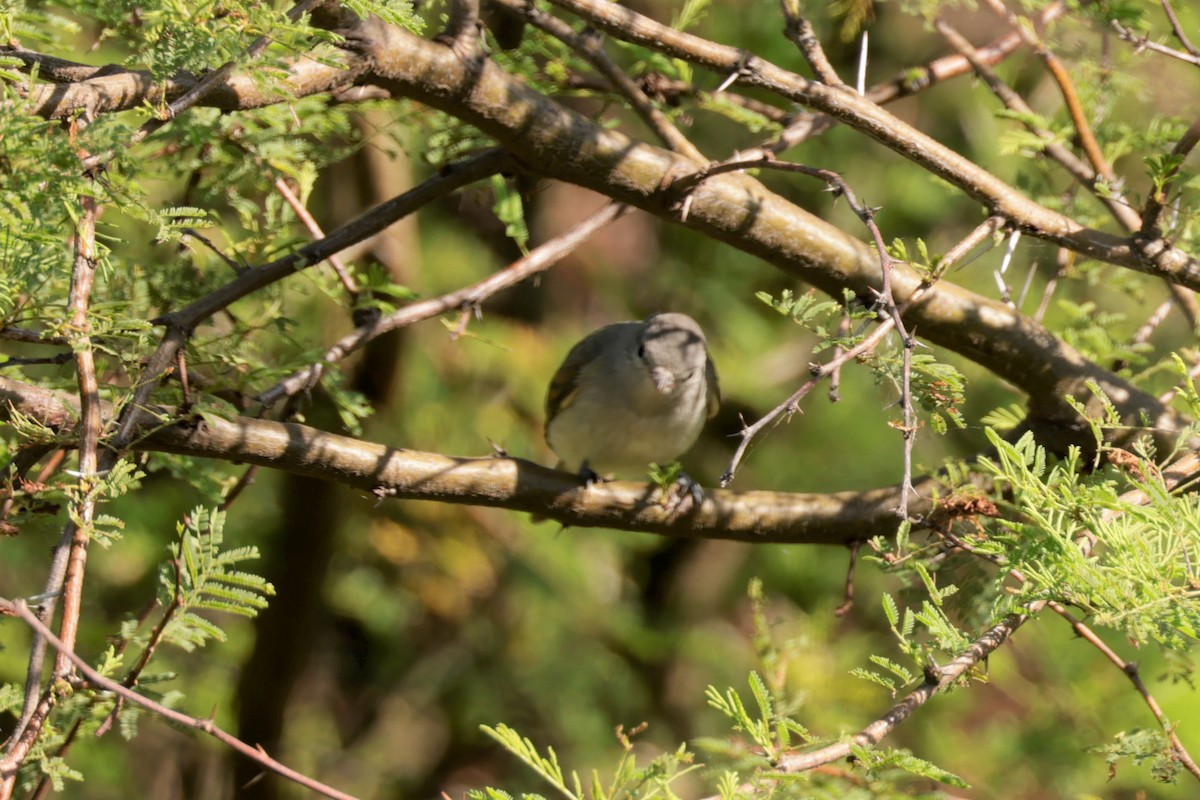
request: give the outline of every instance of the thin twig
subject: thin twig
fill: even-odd
[[[985,0],[986,4],[998,15],[1007,21],[1042,61],[1058,85],[1084,152],[1096,173],[1112,186],[1117,182],[1115,174],[1104,156],[1095,138],[1071,78],[1060,60],[1041,40],[1030,26],[1025,24],[999,0]]]
[[[581,54],[615,87],[626,97],[633,109],[668,148],[702,164],[709,161],[698,149],[653,103],[642,89],[604,51],[599,32],[578,33],[563,21],[537,8],[527,0],[508,0],[502,4],[526,18],[536,27],[563,42]]]
[[[123,685],[100,674],[49,630],[22,600],[9,600],[0,598],[0,608],[21,618],[39,635],[45,638],[67,662],[73,665],[87,683],[98,690],[111,693],[140,706],[176,724],[208,734],[245,757],[303,787],[336,800],[356,800],[353,796],[323,784],[284,765],[268,755],[261,747],[247,744],[221,729],[213,720],[193,717],[165,706]]]
[[[291,397],[316,385],[327,366],[338,362],[382,334],[441,314],[453,309],[476,306],[492,295],[549,268],[569,254],[593,234],[621,216],[629,207],[612,202],[566,233],[539,246],[527,255],[500,271],[472,285],[432,299],[411,304],[356,330],[339,340],[324,353],[321,361],[290,376],[258,396],[258,402],[269,407],[284,397]]]
[[[1135,231],[1141,227],[1141,219],[1137,213],[1121,195],[1116,186],[1106,185],[1104,192],[1099,191],[1096,171],[1059,142],[1052,132],[1034,124],[1033,120],[1036,116],[1033,110],[1018,93],[1006,84],[968,40],[945,19],[939,18],[934,21],[935,27],[953,48],[970,62],[976,73],[1005,106],[1016,113],[1022,124],[1042,142],[1041,150],[1058,163],[1079,182],[1090,190],[1099,202],[1107,208],[1112,216],[1128,230]]]
[[[27,343],[63,346],[68,344],[66,337],[46,334],[33,330],[9,326],[0,326],[0,339]]]
[[[1098,650],[1112,663],[1126,675],[1159,724],[1170,745],[1174,755],[1193,776],[1200,780],[1200,768],[1180,740],[1173,725],[1166,717],[1161,708],[1142,680],[1137,664],[1123,659],[1105,643],[1084,623],[1071,614],[1067,608],[1055,601],[1051,601],[1047,604],[1056,613],[1067,621],[1078,635]]]
[[[150,396],[175,362],[175,354],[184,346],[194,327],[239,299],[300,270],[318,263],[348,246],[371,236],[432,201],[460,188],[504,169],[510,162],[503,150],[497,148],[488,150],[445,168],[416,187],[369,210],[322,239],[300,248],[297,252],[261,266],[245,270],[232,281],[175,312],[169,313],[155,321],[167,329],[155,353],[151,356],[135,384],[134,396],[121,413],[111,445],[118,452],[128,446],[141,421],[141,410],[150,404]]]
[[[781,0],[781,7],[785,22],[785,36],[795,44],[818,79],[831,86],[845,86],[825,54],[809,20],[802,14],[799,0]]]
[[[752,159],[736,158],[710,167],[677,182],[690,192],[690,188],[715,174],[760,166],[800,173],[822,179],[834,191],[843,197],[871,234],[880,263],[882,285],[877,293],[882,312],[886,314],[891,324],[885,327],[882,323],[875,333],[895,328],[902,338],[904,352],[900,403],[903,409],[904,465],[901,497],[898,514],[907,519],[909,494],[915,492],[912,484],[911,457],[916,428],[911,392],[911,352],[916,342],[906,329],[898,306],[892,293],[891,274],[895,262],[889,254],[881,232],[875,222],[873,209],[859,201],[851,188],[840,175],[832,171],[775,159],[770,153],[765,152]],[[731,481],[751,439],[765,427],[786,412],[795,413],[798,400],[814,388],[817,382],[839,368],[847,359],[847,355],[865,352],[862,345],[870,341],[873,348],[880,340],[873,335],[857,346],[837,356],[813,372],[813,377],[786,401],[751,426],[744,427],[741,433],[742,439],[729,466],[722,476],[720,486],[728,486]],[[909,299],[910,304],[922,291],[922,287]]]
[[[937,693],[951,685],[971,669],[982,663],[988,656],[1007,641],[1017,629],[1040,610],[1046,601],[1037,601],[1024,612],[1011,614],[985,632],[948,664],[928,670],[925,681],[875,721],[844,741],[839,742],[806,752],[784,754],[773,767],[777,770],[786,773],[802,772],[851,756],[851,746],[873,746],[893,731],[896,727]]]
[[[316,239],[324,238],[325,234],[315,219],[292,190],[284,179],[281,177],[276,179],[275,184],[276,189],[285,199],[312,236]],[[343,286],[352,304],[358,300],[359,289],[342,260],[336,255],[331,255],[326,259],[337,275]]]
[[[1161,4],[1171,26],[1174,34],[1187,51],[1193,56],[1200,57],[1200,49],[1193,45],[1185,33],[1169,1],[1170,0],[1161,0]]]
[[[845,615],[853,607],[854,597],[854,579],[857,555],[863,543],[861,540],[856,540],[848,546],[849,553],[844,590],[843,601],[834,611],[834,615],[840,617]]]
[[[1200,66],[1200,54],[1185,52],[1166,46],[1152,40],[1146,36],[1141,36],[1131,29],[1123,25],[1117,20],[1113,20],[1111,24],[1121,39],[1130,42],[1139,50],[1146,49],[1194,65]]]
[[[80,207],[74,237],[74,259],[68,302],[70,314],[68,334],[75,358],[80,412],[77,494],[70,501],[74,508],[52,556],[44,594],[46,598],[39,607],[37,619],[42,626],[52,618],[58,597],[62,597],[62,611],[59,630],[63,641],[72,646],[77,635],[87,554],[96,508],[96,493],[99,469],[98,444],[101,427],[101,411],[94,357],[89,332],[88,308],[95,278],[97,259],[95,232],[98,210],[95,197],[81,194],[78,199]],[[10,739],[0,776],[0,800],[9,800],[15,785],[16,772],[37,739],[54,703],[54,694],[41,692],[41,674],[46,645],[41,637],[35,636],[31,645],[26,676],[25,697],[19,721]],[[55,660],[52,681],[64,676],[70,668],[62,654]]]

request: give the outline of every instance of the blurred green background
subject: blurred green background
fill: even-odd
[[[880,607],[880,594],[905,588],[867,563],[858,567],[854,608],[839,618],[848,552],[835,548],[686,541],[618,531],[566,529],[506,511],[386,500],[311,480],[263,471],[230,508],[225,542],[262,548],[261,571],[278,589],[269,610],[255,621],[222,620],[230,640],[192,653],[164,648],[151,671],[178,676],[154,689],[184,688],[180,708],[218,722],[320,780],[362,797],[457,797],[488,784],[515,793],[548,789],[478,728],[506,722],[580,772],[612,770],[622,750],[613,728],[649,724],[633,741],[642,758],[699,738],[732,739],[727,722],[704,702],[705,686],[745,688],[748,670],[758,669],[747,586],[761,577],[772,630],[785,655],[798,718],[817,735],[859,730],[894,702],[884,690],[848,675],[873,653],[899,659]],[[730,461],[741,419],[755,420],[805,381],[815,339],[754,297],[804,287],[742,253],[634,211],[541,278],[489,299],[461,337],[450,338],[456,317],[422,323],[377,343],[346,365],[346,384],[376,406],[361,435],[390,445],[457,455],[487,455],[495,444],[514,456],[553,463],[541,433],[544,387],[569,346],[594,327],[663,310],[686,311],[704,326],[721,379],[725,405],[683,466],[712,486]],[[1155,785],[1146,770],[1127,765],[1111,777],[1101,757],[1087,752],[1121,731],[1155,724],[1125,678],[1056,618],[1031,622],[987,664],[986,681],[933,700],[888,740],[965,778],[974,787],[953,795],[974,798],[1195,797],[1195,787]],[[903,472],[895,390],[853,364],[842,371],[841,403],[829,403],[820,389],[754,446],[733,487],[817,493],[896,484]],[[140,612],[157,592],[157,571],[180,516],[243,473],[244,467],[153,457],[142,489],[105,508],[126,522],[123,541],[91,554],[79,651],[97,654],[122,620]],[[87,779],[66,784],[66,798],[264,798],[305,796],[304,792],[241,761],[213,742],[144,716],[137,739],[82,737],[68,759]],[[788,159],[839,171],[877,215],[883,235],[943,251],[983,219],[981,210],[947,185],[852,131],[839,127],[785,154]],[[424,298],[479,280],[520,255],[494,216],[485,184],[428,207],[363,257]],[[426,133],[419,109],[378,103],[328,139],[299,131],[316,145],[345,147],[321,166],[309,204],[326,231],[434,172],[419,156]],[[1015,123],[997,118],[997,104],[970,76],[894,104],[892,111],[1007,180],[1036,194],[1067,186],[1003,143]],[[234,313],[263,316],[260,332],[227,346],[274,365],[301,363],[352,325],[330,275],[312,269]],[[1112,325],[1113,339],[1127,338],[1166,293],[1110,267],[1089,267],[1060,280],[1045,320],[1051,329],[1069,331],[1076,303],[1127,316]],[[1137,59],[1114,45],[1114,83],[1145,81],[1145,90],[1105,93],[1101,126],[1138,126],[1200,95],[1196,70]],[[918,473],[983,450],[981,415],[1023,399],[978,367],[937,351],[968,376],[967,427],[940,437],[923,427],[917,439]],[[804,69],[772,4],[734,0],[713,5],[693,32],[741,46],[791,69]],[[941,40],[895,2],[875,5],[868,84],[948,52]],[[0,585],[8,597],[37,594],[62,512],[0,542]],[[562,232],[603,204],[603,197],[543,181],[526,198],[533,245]],[[1188,747],[1200,749],[1200,702],[1190,684],[1154,681],[1166,668],[1157,651],[1109,642],[1139,665]],[[149,224],[116,215],[103,220],[121,258],[175,270],[183,264],[175,245],[155,243]],[[772,189],[865,239],[860,223],[815,180],[781,174],[761,176]],[[716,114],[691,110],[677,120],[706,154],[719,159],[759,138]],[[1056,267],[1053,247],[1026,238],[1018,247],[1009,283],[1016,289],[1035,270],[1024,310],[1031,314]],[[1021,51],[997,69],[1050,116],[1061,110],[1038,60]],[[0,683],[23,682],[28,634],[20,623],[0,620]],[[218,202],[190,192],[180,174],[129,176],[159,205]],[[813,16],[837,70],[851,76],[858,50],[825,15]],[[994,297],[995,249],[948,279]],[[318,391],[301,410],[306,423],[330,430],[344,429],[327,396]],[[955,20],[978,43],[999,31],[989,15],[963,10]],[[1087,25],[1068,23],[1054,41],[1067,52],[1097,47]],[[1187,326],[1172,317],[1151,342],[1161,352],[1188,342]],[[712,793],[711,775],[699,770],[675,785],[680,796]],[[198,286],[221,281],[215,258],[192,252]],[[25,376],[69,384],[70,370],[30,369]],[[1138,188],[1140,153],[1115,163]],[[643,1],[638,10],[669,20],[672,4]],[[88,61],[116,60],[121,43],[111,41]],[[195,367],[227,379],[233,360]],[[1099,215],[1099,205],[1077,198],[1072,213]],[[81,17],[80,51],[97,29]],[[575,107],[599,113],[601,101],[576,98]],[[699,74],[696,82],[712,90],[723,76]],[[222,334],[219,320],[200,337]],[[722,763],[701,749],[698,761]]]

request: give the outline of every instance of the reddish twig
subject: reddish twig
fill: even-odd
[[[1116,184],[1116,177],[1095,138],[1073,83],[1062,62],[1045,45],[1034,31],[1031,25],[1027,25],[1005,6],[1001,0],[985,0],[986,4],[998,15],[1005,19],[1043,62],[1053,78],[1058,85],[1084,152],[1096,173],[1110,185]]]
[[[292,190],[284,179],[280,176],[274,183],[276,189],[292,208],[294,212],[315,239],[324,238],[325,234],[315,219]],[[330,255],[326,260],[334,270],[342,284],[352,304],[357,301],[359,294],[359,289],[342,260],[336,255]]]
[[[206,733],[242,755],[260,764],[265,768],[310,790],[336,800],[356,800],[353,796],[328,786],[282,764],[267,754],[262,748],[246,744],[217,726],[213,720],[193,717],[165,706],[127,687],[100,674],[50,631],[22,600],[8,600],[0,598],[0,608],[21,618],[39,635],[45,638],[79,673],[85,681],[97,690],[108,692],[144,708],[178,725]]]
[[[1172,749],[1174,755],[1179,761],[1195,778],[1200,779],[1200,768],[1180,740],[1173,725],[1166,717],[1161,708],[1142,680],[1137,664],[1123,659],[1094,633],[1086,624],[1074,617],[1067,608],[1055,601],[1051,601],[1047,604],[1056,613],[1067,621],[1078,635],[1098,650],[1112,663],[1126,675],[1159,724]]]

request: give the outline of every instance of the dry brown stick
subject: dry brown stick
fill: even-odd
[[[1024,41],[1041,59],[1059,87],[1083,149],[1094,170],[1110,185],[1116,183],[1116,177],[1110,165],[1104,156],[1095,138],[1073,83],[1063,64],[1035,33],[1032,27],[1007,8],[1001,0],[985,0],[986,4],[999,16],[1007,21]]]
[[[277,191],[282,195],[312,236],[316,239],[324,238],[325,234],[318,223],[284,179],[280,176],[274,183]],[[330,256],[326,259],[340,280],[352,304],[357,300],[360,291],[343,261],[336,254]]]
[[[934,22],[935,27],[949,43],[971,63],[975,71],[1007,108],[1018,113],[1022,122],[1029,131],[1043,141],[1042,150],[1061,165],[1078,181],[1089,188],[1097,199],[1107,207],[1112,216],[1128,230],[1137,232],[1142,226],[1141,216],[1118,194],[1114,194],[1116,187],[1109,186],[1107,192],[1098,192],[1097,172],[1054,138],[1053,133],[1037,126],[1031,122],[1034,112],[1017,92],[1007,85],[979,54],[966,38],[944,19],[939,17]]]
[[[22,600],[9,600],[0,598],[0,609],[19,617],[39,635],[47,639],[60,655],[80,673],[85,681],[96,689],[114,694],[178,725],[196,730],[211,736],[245,757],[307,789],[336,800],[356,800],[353,796],[328,786],[288,767],[271,757],[259,746],[250,746],[218,727],[213,720],[194,717],[167,707],[127,687],[100,674],[50,631]]]
[[[1174,755],[1193,776],[1200,780],[1200,767],[1191,756],[1157,702],[1142,680],[1137,664],[1123,659],[1104,642],[1084,623],[1071,614],[1067,608],[1055,601],[1051,601],[1047,604],[1056,613],[1067,621],[1078,635],[1098,650],[1112,663],[1126,675],[1159,724],[1170,745]]]
[[[455,309],[474,307],[490,296],[547,269],[569,254],[593,234],[625,213],[627,206],[610,203],[566,233],[537,247],[527,255],[500,271],[472,285],[429,300],[413,303],[352,332],[327,349],[320,362],[295,373],[259,395],[257,400],[268,407],[281,399],[311,389],[320,378],[327,366],[338,362],[382,334]]]

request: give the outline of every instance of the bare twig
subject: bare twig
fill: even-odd
[[[679,182],[685,185],[698,183],[719,172],[740,170],[755,166],[762,166],[809,175],[825,181],[832,190],[843,197],[871,234],[880,264],[882,286],[877,293],[882,312],[886,314],[891,323],[889,327],[880,326],[880,330],[896,329],[903,339],[903,363],[900,401],[903,409],[904,465],[903,487],[898,512],[902,518],[907,518],[909,493],[915,492],[912,486],[911,457],[916,428],[911,392],[911,354],[915,341],[906,329],[892,290],[892,269],[895,262],[889,254],[881,232],[875,222],[873,209],[859,201],[850,186],[835,172],[777,160],[768,153],[763,153],[755,159],[735,159],[709,168]],[[857,346],[835,356],[832,360],[813,372],[813,377],[786,401],[751,426],[742,428],[742,439],[729,466],[721,478],[721,486],[727,486],[731,481],[751,439],[785,412],[793,413],[798,409],[797,402],[814,387],[819,380],[834,373],[852,354],[859,355],[867,351],[861,345],[872,341],[871,348],[881,340],[873,335]]]
[[[1097,171],[1059,142],[1053,133],[1032,123],[1035,116],[1033,110],[1018,93],[1006,84],[972,45],[946,19],[938,18],[934,23],[936,28],[950,44],[970,62],[978,75],[1005,106],[1018,114],[1023,125],[1042,141],[1042,150],[1058,163],[1091,192],[1127,230],[1136,231],[1141,227],[1141,219],[1137,213],[1121,195],[1118,187],[1109,183],[1102,192],[1097,182]]]
[[[799,0],[781,0],[782,13],[785,19],[785,35],[796,45],[814,73],[821,81],[832,86],[841,86],[845,85],[832,66],[824,52],[810,22],[802,13]]]
[[[1007,21],[1030,48],[1039,56],[1058,85],[1084,152],[1096,173],[1110,185],[1116,185],[1116,177],[1095,138],[1071,78],[1060,60],[1041,40],[1030,26],[1025,24],[999,0],[985,0],[986,4],[998,15]]]
[[[547,269],[569,254],[594,233],[621,216],[628,209],[623,204],[609,204],[566,233],[537,247],[526,256],[487,278],[472,285],[429,300],[410,304],[345,336],[324,353],[322,361],[296,373],[259,395],[258,401],[268,407],[281,399],[311,389],[321,377],[326,367],[340,361],[380,335],[455,309],[478,306],[482,301],[496,293]]]
[[[843,602],[834,610],[835,616],[844,616],[852,608],[854,599],[854,579],[857,555],[862,545],[862,540],[851,542],[848,548],[849,553],[844,590]]]
[[[353,796],[323,784],[284,765],[268,755],[262,748],[246,744],[217,726],[213,720],[193,717],[170,708],[142,695],[118,682],[105,677],[95,670],[49,630],[22,600],[9,600],[0,598],[0,608],[21,618],[39,635],[45,638],[58,652],[61,657],[78,671],[86,682],[98,690],[109,692],[140,706],[176,724],[208,734],[245,757],[307,789],[336,800],[356,800]]]
[[[1049,601],[1048,607],[1068,622],[1078,635],[1098,650],[1112,663],[1126,675],[1159,724],[1176,758],[1195,778],[1200,779],[1200,767],[1192,757],[1176,733],[1175,727],[1166,717],[1161,708],[1142,680],[1137,664],[1123,659],[1105,643],[1084,623],[1078,619],[1063,605],[1055,601]]]
[[[510,8],[525,18],[536,27],[555,37],[583,55],[605,78],[625,96],[634,110],[667,147],[701,164],[708,161],[696,147],[653,103],[642,89],[604,51],[600,37],[596,32],[579,34],[561,20],[536,8],[530,0],[492,0],[498,4]]]
[[[1184,31],[1169,1],[1170,0],[1161,0],[1161,4],[1171,26],[1174,34],[1187,51],[1193,56],[1200,57],[1200,49],[1194,46]]]
[[[1200,54],[1181,51],[1156,42],[1146,36],[1142,36],[1122,24],[1117,20],[1112,20],[1112,26],[1120,38],[1131,43],[1139,50],[1146,49],[1191,64],[1200,66]]]
[[[9,326],[0,326],[0,339],[29,343],[62,346],[67,345],[68,341],[65,337],[45,334],[38,331]]]
[[[118,421],[111,447],[119,451],[128,446],[141,421],[141,409],[148,405],[151,394],[175,361],[175,355],[185,344],[193,328],[212,315],[245,296],[302,269],[320,262],[355,242],[365,239],[435,199],[501,170],[511,162],[502,150],[492,149],[445,168],[439,174],[397,197],[376,206],[325,237],[301,248],[295,253],[264,265],[243,271],[233,281],[177,311],[166,314],[155,321],[167,329],[158,347],[147,363],[137,382],[134,394]]]
[[[284,198],[313,237],[317,239],[325,238],[325,234],[318,223],[284,179],[281,177],[276,179],[275,184],[276,189]],[[359,293],[356,283],[342,260],[336,255],[330,255],[326,260],[334,270],[342,284],[352,304],[357,301]]]

